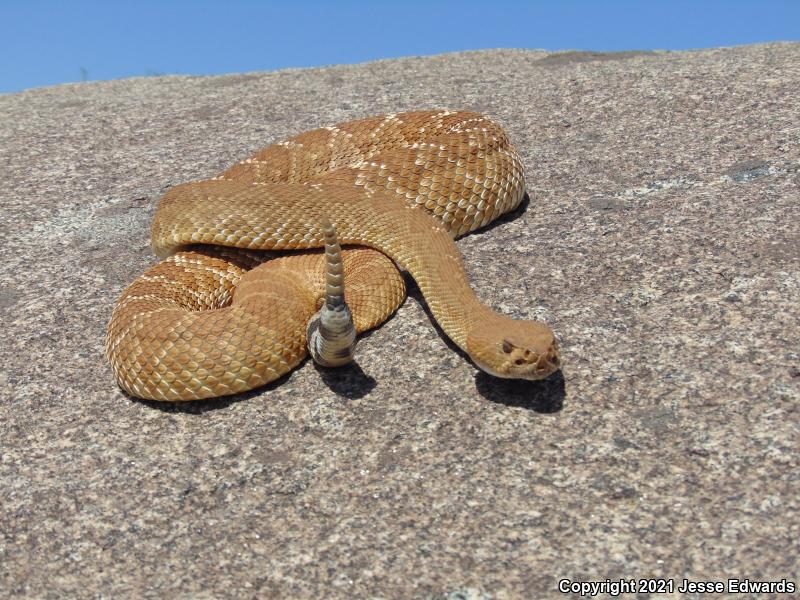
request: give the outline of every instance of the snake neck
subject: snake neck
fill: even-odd
[[[391,199],[372,198],[361,203],[357,207],[349,206],[347,214],[337,215],[339,235],[341,242],[370,246],[386,254],[401,268],[407,271],[416,281],[435,319],[450,339],[467,353],[467,334],[476,324],[497,315],[489,307],[481,303],[470,286],[462,257],[447,229],[423,211],[400,204]],[[370,221],[372,226],[362,227],[358,221]]]

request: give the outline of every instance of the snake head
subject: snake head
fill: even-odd
[[[545,324],[535,321],[519,321],[504,317],[489,319],[471,330],[467,337],[467,350],[471,358],[481,369],[494,376],[504,378],[534,380],[542,379],[552,374],[560,368],[560,362],[558,342],[552,330]]]

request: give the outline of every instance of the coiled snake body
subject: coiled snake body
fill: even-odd
[[[559,368],[558,344],[552,331],[540,322],[511,320],[479,302],[468,283],[461,256],[452,239],[480,227],[518,206],[525,194],[522,163],[503,129],[489,118],[475,113],[442,110],[389,114],[307,132],[264,149],[213,179],[174,186],[161,200],[152,226],[152,242],[157,255],[167,257],[130,285],[117,302],[109,325],[106,352],[119,385],[133,396],[159,400],[188,400],[238,393],[266,384],[295,368],[307,354],[307,324],[325,302],[325,288],[337,274],[326,273],[325,254],[308,250],[324,246],[327,233],[329,253],[339,251],[329,243],[334,228],[340,242],[360,247],[342,250],[345,295],[359,333],[388,319],[405,297],[404,281],[394,264],[412,274],[442,330],[484,370],[499,377],[540,379]],[[298,250],[270,261],[254,250]]]

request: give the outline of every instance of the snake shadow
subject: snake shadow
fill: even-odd
[[[325,385],[335,393],[340,396],[351,400],[363,398],[376,387],[377,383],[375,379],[364,372],[356,361],[344,366],[335,368],[328,368],[320,366],[312,361],[314,367]]]
[[[512,211],[502,215],[487,225],[480,228],[467,234],[469,237],[476,236],[480,237],[497,227],[505,224],[516,219],[526,211],[531,201],[530,197],[527,191],[526,191],[518,207]]]
[[[249,391],[237,394],[203,400],[181,401],[159,401],[142,399],[131,395],[120,388],[120,392],[131,401],[168,413],[201,414],[224,409],[234,404],[251,399],[278,388],[287,382],[294,370],[267,384]],[[358,399],[368,394],[377,384],[376,380],[365,373],[356,362],[334,369],[328,369],[319,366],[312,362],[324,383],[336,394],[347,399]]]

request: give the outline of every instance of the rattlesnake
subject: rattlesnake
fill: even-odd
[[[558,344],[552,331],[541,322],[512,320],[481,304],[470,287],[454,238],[485,225],[519,205],[525,193],[522,162],[504,130],[490,118],[476,113],[441,110],[388,114],[310,131],[266,148],[212,179],[175,186],[162,197],[152,225],[152,246],[163,259],[127,288],[113,310],[105,349],[119,385],[133,396],[159,400],[187,400],[234,394],[263,385],[292,370],[307,355],[307,323],[325,303],[325,289],[341,294],[340,266],[343,259],[345,294],[359,332],[378,325],[391,315],[405,297],[404,280],[393,263],[412,274],[440,327],[481,369],[501,378],[541,379],[559,368]],[[285,256],[269,259],[260,250],[295,250]],[[366,246],[339,251],[334,232],[342,243]],[[326,245],[326,254],[308,250]]]

